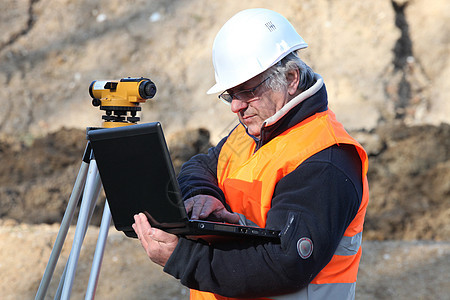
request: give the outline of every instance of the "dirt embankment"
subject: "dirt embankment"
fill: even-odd
[[[438,240],[448,240],[450,232],[450,125],[444,124],[438,127],[429,125],[409,127],[402,125],[382,126],[370,133],[360,131],[353,133],[368,151],[370,166],[368,176],[370,188],[370,202],[366,220],[365,238],[380,240],[413,240],[417,239]],[[0,166],[0,217],[33,224],[60,222],[74,183],[85,147],[85,131],[73,129],[63,129],[43,138],[38,139],[28,146],[4,140],[0,144],[0,158],[2,162]],[[174,161],[176,169],[191,156],[210,147],[209,133],[205,128],[197,130],[183,131],[173,134],[168,141]],[[99,224],[101,209],[94,217],[94,224]]]

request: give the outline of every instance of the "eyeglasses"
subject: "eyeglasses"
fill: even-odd
[[[270,76],[269,76],[256,86],[254,88],[242,90],[237,92],[238,93],[229,93],[226,91],[222,93],[218,96],[221,100],[228,104],[230,104],[234,98],[235,99],[242,101],[247,101],[251,99],[256,97],[254,93],[260,86],[270,78]]]

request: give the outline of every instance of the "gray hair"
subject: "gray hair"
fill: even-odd
[[[283,91],[287,89],[288,81],[287,83],[286,73],[294,69],[299,69],[300,77],[299,84],[297,88],[297,91],[301,92],[306,90],[312,86],[315,82],[315,74],[313,70],[300,59],[295,51],[290,53],[286,56],[283,59],[265,71],[266,78],[270,76],[270,79],[265,83],[267,87],[273,90],[279,91]]]

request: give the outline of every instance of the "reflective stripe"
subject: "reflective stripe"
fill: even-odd
[[[359,263],[361,257],[362,251],[362,247],[360,247],[356,255],[347,256],[337,255],[333,255],[331,260],[319,273],[311,282],[313,284],[344,283],[352,283],[356,282]]]
[[[329,284],[309,284],[307,288],[304,288],[299,291],[298,292],[286,295],[273,297],[270,299],[279,300],[304,300],[327,299],[334,299],[351,300],[355,299],[355,293],[356,283],[331,283]]]
[[[362,232],[350,237],[344,236],[341,240],[335,253],[333,254],[338,255],[347,256],[354,255],[357,253],[361,245],[362,241]]]

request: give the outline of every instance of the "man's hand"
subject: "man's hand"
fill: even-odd
[[[214,197],[209,195],[197,195],[184,201],[184,203],[187,213],[191,212],[191,219],[205,219],[211,217],[220,221],[231,223],[239,224],[239,215],[234,213],[229,213],[224,206],[221,201]]]
[[[142,213],[134,216],[135,223],[132,226],[138,237],[142,245],[150,259],[154,262],[164,267],[169,258],[173,252],[178,243],[178,238],[177,236],[163,231],[156,228],[152,228],[148,221],[146,216]]]

